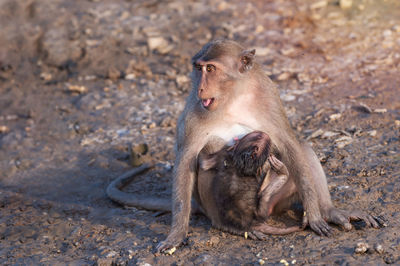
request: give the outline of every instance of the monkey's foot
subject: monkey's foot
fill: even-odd
[[[351,221],[363,221],[368,227],[379,228],[385,226],[387,226],[385,221],[379,217],[376,217],[359,210],[346,211],[337,209],[335,208],[331,208],[326,216],[327,221],[341,226],[347,231],[353,228]]]
[[[259,231],[253,230],[255,231],[249,232],[247,232],[249,238],[253,240],[258,240],[265,241],[269,239],[267,239],[268,235],[263,233]]]
[[[269,158],[268,159],[272,166],[274,170],[276,170],[278,173],[286,175],[289,175],[289,173],[285,165],[278,159],[274,156],[269,156]]]
[[[319,235],[321,235],[328,236],[328,237],[332,236],[332,232],[333,230],[324,219],[320,218],[321,219],[309,219],[307,215],[306,214],[303,218],[303,227],[305,227],[308,225],[313,231]]]

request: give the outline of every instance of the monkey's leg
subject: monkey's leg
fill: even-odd
[[[288,179],[286,175],[277,175],[275,172],[270,174],[271,180],[267,187],[263,190],[259,192],[259,198],[257,210],[256,214],[260,219],[265,219],[270,216],[277,202],[279,201],[280,197],[279,198],[280,192],[286,183]]]
[[[257,210],[257,215],[262,219],[266,219],[272,212],[276,204],[281,200],[282,196],[287,197],[295,191],[289,191],[289,186],[286,186],[285,185],[288,180],[288,171],[285,165],[279,160],[274,156],[270,156],[268,160],[270,161],[272,167],[269,171],[263,182],[260,187],[258,194],[260,198]],[[286,189],[283,189],[284,185]]]
[[[312,173],[313,182],[315,186],[317,191],[320,204],[320,208],[323,218],[327,221],[341,226],[347,230],[351,230],[352,228],[350,221],[355,220],[361,220],[365,222],[367,226],[371,226],[375,228],[378,228],[386,223],[378,217],[372,216],[362,211],[358,210],[348,211],[340,210],[334,207],[332,202],[328,188],[326,177],[321,165],[317,157],[314,152],[309,145],[303,144],[304,153],[308,160]]]
[[[322,215],[320,208],[320,199],[318,196],[320,192],[318,191],[319,185],[315,183],[314,176],[309,159],[305,154],[303,147],[299,144],[293,142],[286,146],[287,151],[294,160],[291,161],[292,179],[295,183],[297,193],[304,210],[303,225],[309,225],[312,230],[320,235],[332,236],[332,229]]]

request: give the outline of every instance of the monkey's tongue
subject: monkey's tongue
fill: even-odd
[[[202,103],[204,107],[209,107],[213,101],[213,98],[208,98],[210,99],[206,99],[202,100]]]

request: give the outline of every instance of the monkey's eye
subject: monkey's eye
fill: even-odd
[[[211,72],[216,70],[214,69],[216,69],[214,65],[211,64],[207,64],[206,68],[207,72]]]
[[[199,71],[203,70],[202,69],[202,66],[200,64],[194,63],[193,66],[193,68]]]

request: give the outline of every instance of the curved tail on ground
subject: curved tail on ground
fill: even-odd
[[[136,195],[132,193],[127,193],[120,190],[132,181],[139,175],[153,167],[148,164],[144,164],[127,172],[123,174],[110,183],[106,190],[106,194],[111,200],[124,206],[141,208],[149,210],[162,211],[171,211],[171,203],[170,199],[156,198],[153,196]]]

